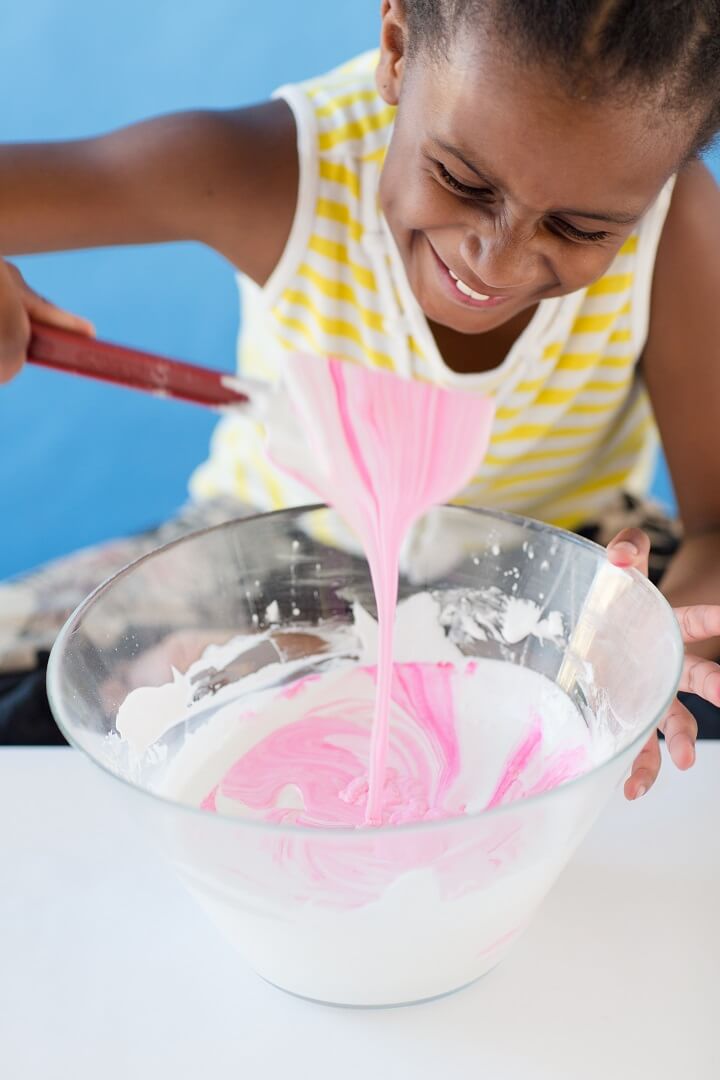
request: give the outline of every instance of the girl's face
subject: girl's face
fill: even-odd
[[[586,287],[606,272],[615,255],[685,154],[693,133],[690,125],[661,112],[653,102],[636,100],[629,91],[626,104],[570,99],[549,73],[515,64],[505,48],[493,48],[489,40],[456,41],[447,60],[404,56],[402,28],[394,17],[394,4],[386,1],[378,82],[384,100],[399,107],[381,181],[381,204],[400,251],[413,290],[428,319],[459,332],[473,334],[491,330],[541,301]]]

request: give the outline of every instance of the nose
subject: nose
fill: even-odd
[[[461,255],[474,273],[488,287],[499,292],[515,290],[530,286],[537,279],[538,255],[533,249],[533,238],[517,230],[498,230],[491,224],[486,232],[473,231],[466,235],[461,245]]]

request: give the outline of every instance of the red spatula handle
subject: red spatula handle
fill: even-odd
[[[33,322],[31,339],[28,350],[28,360],[35,364],[144,391],[211,407],[248,403],[248,396],[232,386],[232,379],[222,372],[105,342],[91,337]]]

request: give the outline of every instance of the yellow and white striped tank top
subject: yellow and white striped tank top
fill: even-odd
[[[408,284],[399,253],[379,207],[378,182],[396,111],[383,102],[373,84],[377,53],[366,54],[323,77],[277,91],[292,107],[297,123],[300,175],[297,209],[287,247],[264,289],[241,277],[243,312],[238,362],[243,375],[272,381],[278,379],[284,353],[298,350],[331,355],[413,377],[495,396],[497,411],[489,452],[457,502],[518,512],[570,529],[597,516],[619,489],[643,493],[650,480],[657,440],[651,409],[636,366],[647,336],[653,264],[673,187],[668,183],[602,278],[587,289],[543,302],[500,366],[482,374],[456,374],[443,361],[428,324]],[[222,418],[214,432],[210,457],[193,475],[190,489],[196,498],[228,495],[264,510],[316,501],[304,487],[274,470],[264,457],[262,427],[241,415]]]

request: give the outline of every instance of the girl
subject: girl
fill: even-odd
[[[720,126],[720,1],[700,0],[383,0],[380,50],[316,80],[282,89],[270,103],[233,112],[184,114],[156,119],[99,139],[56,145],[6,147],[0,154],[0,245],[6,254],[87,246],[194,239],[210,244],[241,272],[244,312],[240,357],[245,374],[273,380],[283,351],[310,350],[494,395],[499,406],[490,451],[460,502],[513,510],[592,535],[647,488],[659,428],[678,494],[685,532],[662,582],[690,642],[720,635],[720,607],[685,606],[720,599],[720,454],[712,410],[720,397],[720,194],[696,155]],[[219,423],[209,461],[195,473],[190,487],[198,503],[224,497],[265,509],[309,500],[307,494],[264,463],[260,432],[249,420],[235,417]],[[36,296],[8,263],[0,268],[0,363],[6,378],[21,366],[31,317],[84,330],[87,325]],[[672,759],[683,769],[694,761],[695,719],[677,702],[663,724]],[[720,705],[720,671],[707,660],[689,656],[682,687]],[[647,568],[648,538],[633,528],[620,533],[610,548],[615,562]],[[650,787],[660,764],[655,738],[639,757],[625,791],[633,799]]]

